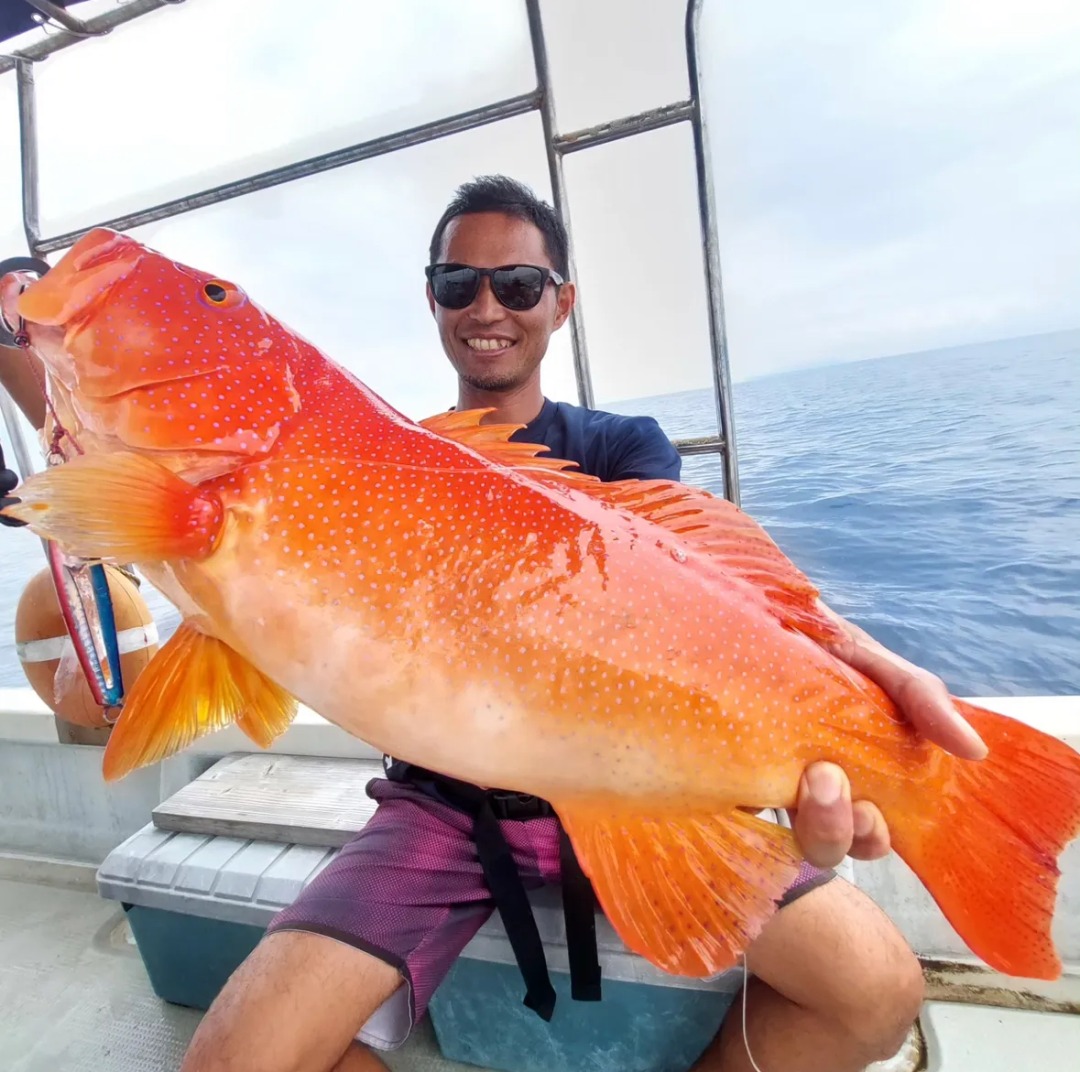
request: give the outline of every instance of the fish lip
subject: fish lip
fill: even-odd
[[[102,296],[131,274],[142,259],[142,253],[137,243],[127,235],[105,228],[96,228],[81,237],[46,275],[36,279],[23,289],[16,301],[15,315],[30,323],[51,326],[70,325],[79,320],[100,302]]]

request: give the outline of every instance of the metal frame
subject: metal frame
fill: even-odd
[[[33,64],[89,36],[99,36],[129,20],[180,0],[135,0],[79,25],[80,30],[60,30],[11,56],[0,56],[0,72],[17,68],[22,166],[22,206],[24,231],[32,255],[39,256],[68,247],[94,225],[124,230],[308,176],[538,110],[541,119],[555,207],[570,234],[570,275],[576,279],[569,205],[562,162],[565,155],[688,121],[692,130],[707,299],[714,396],[720,434],[675,441],[683,455],[721,454],[726,498],[739,503],[739,485],[713,188],[709,164],[707,132],[701,97],[701,73],[698,31],[703,0],[688,0],[684,30],[690,98],[565,134],[558,133],[541,12],[541,0],[525,0],[536,80],[532,91],[424,124],[271,169],[186,196],[163,202],[74,231],[51,236],[41,235],[38,199],[38,171]],[[580,293],[570,323],[576,381],[580,403],[592,407],[594,400]],[[14,439],[18,439],[18,427],[8,427]]]

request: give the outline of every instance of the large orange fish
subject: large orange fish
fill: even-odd
[[[82,454],[26,481],[9,513],[79,556],[133,562],[183,612],[183,624],[136,681],[104,755],[110,779],[183,748],[201,734],[233,722],[264,747],[286,728],[298,700],[379,750],[471,782],[539,795],[555,805],[610,920],[629,946],[669,973],[701,977],[729,968],[761,929],[800,865],[792,834],[751,812],[794,805],[800,774],[814,760],[831,760],[847,770],[855,795],[879,805],[894,845],[974,952],[1002,972],[1053,979],[1061,969],[1051,938],[1060,852],[1080,828],[1080,753],[1016,720],[958,703],[991,750],[983,762],[961,761],[916,735],[881,690],[821,646],[838,635],[813,586],[750,518],[725,501],[670,481],[600,483],[507,438],[514,429],[480,424],[482,413],[462,411],[414,424],[256,305],[235,284],[176,263],[124,236],[100,228],[83,237],[50,272],[19,295],[10,278],[3,304],[9,321],[18,315],[48,368],[56,415]]]

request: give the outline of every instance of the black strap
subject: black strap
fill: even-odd
[[[389,780],[411,783],[474,818],[473,837],[488,886],[499,912],[527,990],[524,1004],[550,1021],[556,1000],[534,914],[511,851],[503,835],[499,821],[510,818],[524,819],[555,815],[553,808],[545,801],[496,790],[489,791],[408,763],[384,757],[384,768]],[[563,906],[573,1001],[601,1001],[601,975],[596,936],[596,895],[576,856],[569,838],[560,824],[559,838]]]
[[[578,1001],[601,1001],[601,977],[596,934],[596,899],[592,884],[582,869],[567,832],[560,826],[560,852],[562,893],[572,998]]]
[[[489,800],[485,796],[474,818],[474,838],[487,883],[500,914],[516,960],[526,986],[525,1005],[547,1021],[551,1021],[557,997],[550,980],[543,946],[529,900],[517,868]]]

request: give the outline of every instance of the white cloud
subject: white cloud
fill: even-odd
[[[1080,276],[1080,156],[1080,7],[1068,0],[925,0],[901,6],[830,0],[811,6],[790,0],[735,5],[706,0],[702,28],[731,358],[736,379],[785,368],[1076,325]],[[247,0],[188,0],[38,65],[44,205],[52,233],[110,214],[526,89],[532,83],[523,4],[484,2],[362,5],[340,0],[304,8],[268,0],[254,18]],[[536,115],[273,189],[143,228],[138,236],[184,260],[230,276],[404,411],[418,416],[447,405],[454,386],[423,299],[422,264],[431,227],[456,184],[478,172],[503,169],[551,196]],[[638,397],[710,383],[699,234],[685,127],[567,158],[567,170],[590,352],[599,400]],[[544,7],[562,130],[621,111],[659,105],[686,91],[680,61],[683,4],[596,0],[584,17],[573,0],[546,0]],[[0,77],[0,239],[19,242],[13,76]],[[546,388],[555,397],[575,397],[567,329],[562,331],[547,361]],[[618,25],[647,27],[628,53]]]

